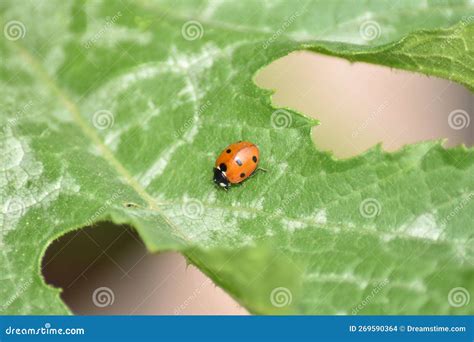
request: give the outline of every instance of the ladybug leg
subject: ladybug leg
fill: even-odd
[[[267,170],[259,167],[249,176],[249,178],[254,176],[257,172],[258,171],[267,172]]]

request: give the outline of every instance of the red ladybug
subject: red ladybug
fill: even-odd
[[[231,184],[236,184],[240,183],[251,176],[257,168],[259,161],[259,150],[257,146],[251,142],[239,141],[228,146],[224,149],[215,162],[214,173],[214,182],[219,186],[227,190]]]

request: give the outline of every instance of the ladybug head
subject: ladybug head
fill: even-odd
[[[226,176],[225,172],[222,171],[218,168],[214,168],[214,174],[213,181],[219,186],[225,189],[227,189],[230,187],[230,183],[227,177]]]

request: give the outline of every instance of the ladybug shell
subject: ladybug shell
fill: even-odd
[[[225,148],[216,160],[215,167],[224,172],[229,182],[233,184],[239,183],[251,176],[256,169],[259,161],[259,150],[257,146],[251,142],[241,141],[230,145]]]

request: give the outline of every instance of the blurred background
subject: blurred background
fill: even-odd
[[[276,90],[273,99],[275,105],[295,109],[319,120],[321,124],[313,129],[313,139],[318,149],[330,151],[338,158],[347,158],[363,152],[379,142],[386,151],[394,151],[405,145],[425,140],[446,139],[445,146],[464,144],[471,147],[474,143],[474,123],[470,122],[474,114],[474,96],[465,88],[449,81],[407,72],[361,63],[351,64],[345,60],[304,52],[296,52],[273,63],[261,71],[256,77],[256,83],[262,87]],[[56,241],[49,247],[43,262],[43,274],[47,283],[63,289],[62,298],[74,314],[168,314],[173,315],[206,314],[249,314],[242,307],[193,266],[188,266],[184,258],[176,253],[148,254],[142,242],[131,227],[103,223],[73,232]]]

